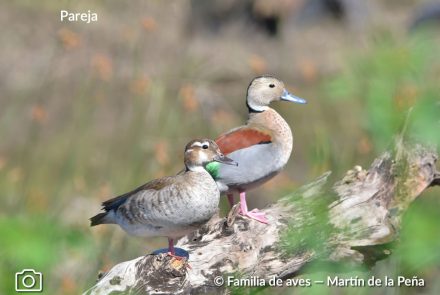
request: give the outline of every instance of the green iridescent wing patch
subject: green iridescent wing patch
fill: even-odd
[[[220,163],[216,162],[211,162],[206,165],[205,168],[207,171],[213,178],[215,181],[218,178],[219,172]]]

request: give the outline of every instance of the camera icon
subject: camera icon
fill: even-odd
[[[15,288],[16,292],[41,292],[43,287],[42,274],[41,272],[37,272],[33,269],[24,269],[20,272],[15,273]]]

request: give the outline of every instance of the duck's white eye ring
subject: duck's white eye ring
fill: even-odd
[[[270,88],[274,88],[275,86],[276,85],[272,83],[270,84],[269,85]]]

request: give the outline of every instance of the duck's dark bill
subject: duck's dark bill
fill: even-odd
[[[238,166],[238,163],[233,160],[232,159],[225,156],[221,156],[220,158],[220,156],[216,158],[215,161],[221,163],[229,165],[233,165]]]

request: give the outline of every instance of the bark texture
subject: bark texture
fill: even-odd
[[[267,214],[270,224],[266,225],[241,217],[238,213],[238,206],[234,207],[227,217],[214,216],[210,222],[195,232],[179,240],[177,246],[190,252],[189,265],[165,254],[155,255],[148,255],[118,264],[98,280],[94,286],[83,294],[228,294],[227,288],[216,285],[216,277],[231,274],[264,278],[275,276],[284,279],[298,275],[308,263],[316,261],[334,263],[345,262],[355,265],[362,264],[370,266],[392,253],[392,243],[398,238],[402,215],[408,207],[426,188],[440,184],[440,175],[435,166],[437,158],[436,153],[420,146],[404,147],[399,143],[394,151],[386,153],[375,160],[369,169],[365,170],[358,166],[351,170],[339,181],[332,185],[328,183],[329,172],[263,210]]]

